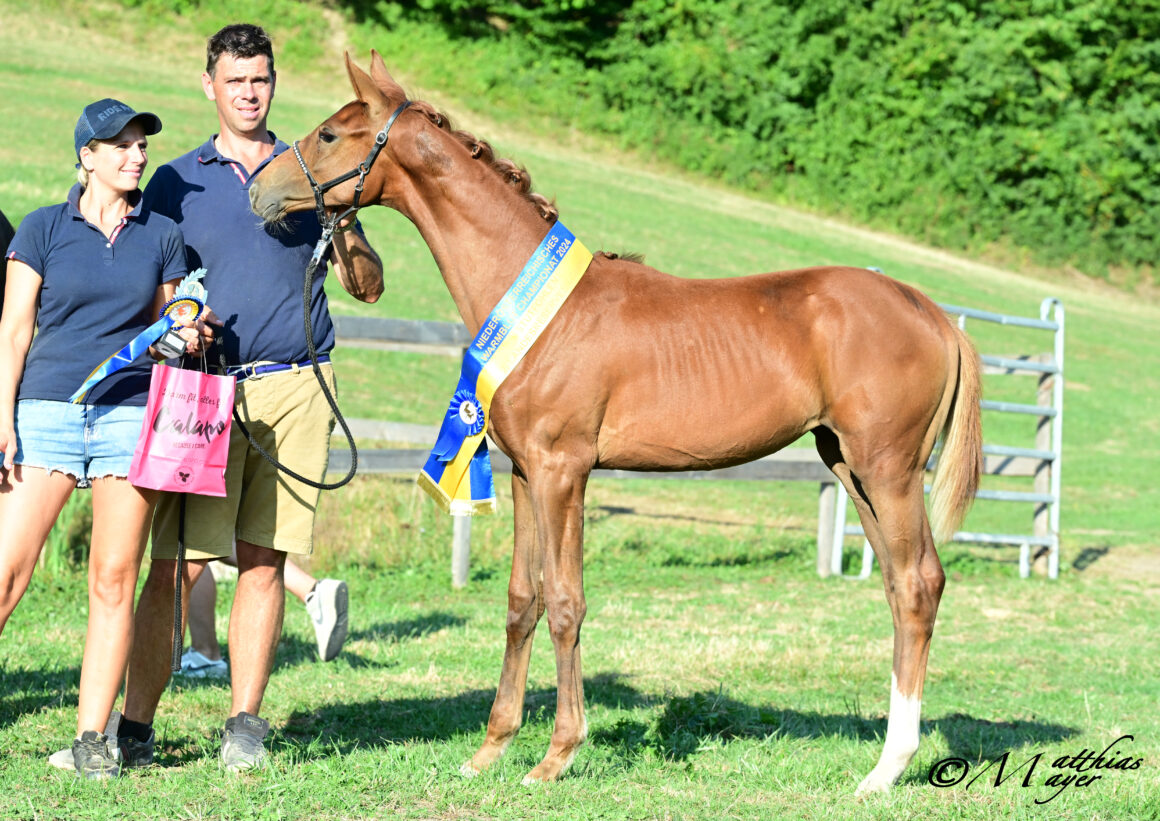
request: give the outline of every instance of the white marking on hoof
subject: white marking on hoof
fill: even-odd
[[[541,779],[534,777],[530,773],[524,777],[521,782],[523,786],[529,786],[534,784],[541,783]]]
[[[886,792],[891,788],[911,761],[919,746],[921,699],[903,695],[899,690],[896,677],[892,674],[891,702],[886,735],[883,750],[876,766],[857,788],[856,797],[875,792]]]
[[[856,790],[855,797],[862,798],[873,793],[884,793],[889,792],[894,783],[895,778],[886,773],[882,772],[876,767],[860,784]]]
[[[468,761],[463,763],[459,769],[461,775],[466,778],[474,778],[481,772],[472,765],[470,761]]]

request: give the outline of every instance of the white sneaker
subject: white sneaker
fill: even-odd
[[[75,770],[75,764],[73,759],[71,745],[70,747],[60,750],[48,757],[48,763],[53,767],[63,770]]]
[[[191,648],[183,654],[181,661],[181,668],[178,674],[191,678],[227,678],[229,674],[228,663],[223,659],[213,660],[209,659],[195,649]]]
[[[314,589],[306,596],[305,607],[315,629],[318,653],[322,661],[330,661],[338,655],[348,634],[348,590],[345,582],[331,579],[324,579],[317,582]]]

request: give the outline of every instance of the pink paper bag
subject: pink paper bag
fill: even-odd
[[[140,487],[215,496],[226,496],[225,471],[228,459],[230,429],[236,378],[154,364],[144,420],[128,477],[131,483]]]

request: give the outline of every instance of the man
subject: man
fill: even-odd
[[[295,216],[279,227],[264,227],[249,209],[248,191],[253,177],[288,146],[266,128],[276,80],[272,47],[267,34],[256,25],[240,24],[225,27],[208,40],[203,90],[216,107],[220,129],[206,144],[158,169],[144,193],[153,209],[178,221],[185,239],[191,267],[207,267],[205,283],[211,305],[223,324],[218,332],[230,370],[239,374],[236,409],[262,447],[300,475],[324,478],[334,417],[311,368],[302,317],[303,274],[322,230],[313,212]],[[123,713],[117,732],[125,767],[151,763],[154,740],[152,722],[170,673],[178,520],[183,518],[187,563],[183,592],[187,593],[212,559],[229,558],[235,538],[238,580],[229,628],[232,704],[222,740],[221,761],[229,771],[259,767],[267,757],[263,741],[270,725],[258,716],[283,625],[286,553],[309,554],[319,491],[279,473],[254,450],[234,424],[231,436],[226,498],[187,495],[182,517],[177,496],[169,495],[159,504],[153,527],[153,561],[138,603]],[[375,302],[383,291],[383,266],[356,223],[353,230],[335,234],[331,255],[340,284],[360,301]],[[312,282],[311,321],[322,368],[333,393],[333,379],[328,354],[335,341],[320,272]]]

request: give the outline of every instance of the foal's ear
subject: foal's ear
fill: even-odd
[[[348,51],[345,56],[348,73],[354,91],[358,100],[373,107],[385,105],[384,94],[369,75],[354,63]]]
[[[382,91],[390,98],[397,96],[402,100],[407,98],[405,92],[389,73],[381,56],[376,50],[372,49],[371,75]]]

